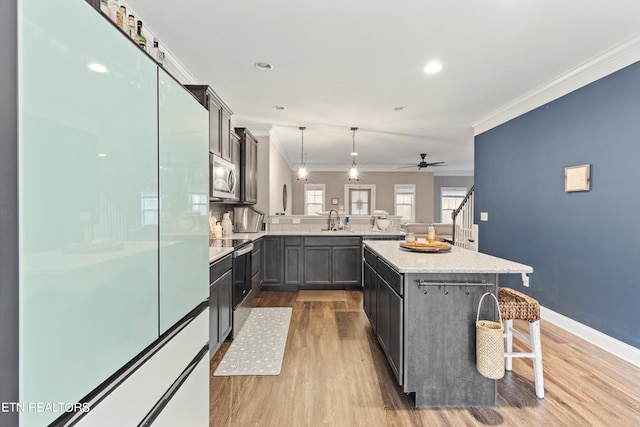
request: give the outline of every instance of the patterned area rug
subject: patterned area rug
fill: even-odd
[[[233,341],[213,375],[218,376],[257,375],[279,375],[284,354],[292,310],[291,306],[284,308],[253,308],[239,334]]]

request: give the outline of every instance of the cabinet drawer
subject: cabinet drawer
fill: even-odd
[[[325,237],[305,237],[304,242],[305,246],[358,246],[361,244],[360,237],[344,237],[329,236]]]
[[[209,284],[214,282],[227,271],[232,268],[232,256],[228,255],[223,258],[215,262],[210,265],[210,277]]]
[[[364,258],[369,265],[375,270],[379,269],[378,268],[378,259],[376,255],[369,249],[365,247],[364,250]]]
[[[388,283],[390,287],[394,289],[399,295],[403,295],[402,275],[400,274],[383,260],[378,258],[378,266],[377,271],[380,276]]]
[[[284,241],[285,246],[300,246],[302,243],[302,237],[286,237],[285,236]]]

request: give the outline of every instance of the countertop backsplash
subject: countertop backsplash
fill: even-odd
[[[287,216],[278,215],[274,216],[269,216],[267,220],[267,230],[272,231],[318,231],[328,227],[328,216],[321,216],[317,215],[307,216]],[[349,216],[350,230],[356,232],[371,231],[374,223],[374,218],[370,216]],[[400,216],[387,216],[392,222],[387,232],[400,232]],[[344,223],[346,215],[342,214],[340,217]]]

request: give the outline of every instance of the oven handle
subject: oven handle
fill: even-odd
[[[253,243],[251,243],[247,245],[238,250],[233,253],[233,257],[236,258],[240,256],[244,255],[251,252],[253,249],[254,248]]]

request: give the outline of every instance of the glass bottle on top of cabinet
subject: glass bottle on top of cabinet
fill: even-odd
[[[142,30],[143,24],[141,20],[137,20],[137,31],[136,40],[139,47],[146,51],[146,47],[147,43],[146,39],[142,34]]]
[[[128,15],[127,30],[127,35],[133,40],[137,39],[136,38],[136,22],[135,17],[132,13]]]
[[[126,33],[128,33],[127,28],[128,27],[127,16],[126,7],[124,6],[120,6],[118,14],[116,23],[121,30]]]
[[[110,20],[114,22],[114,23],[117,22],[117,15],[119,14],[120,10],[119,3],[118,5],[118,0],[109,0],[108,7],[108,14],[107,14]]]

